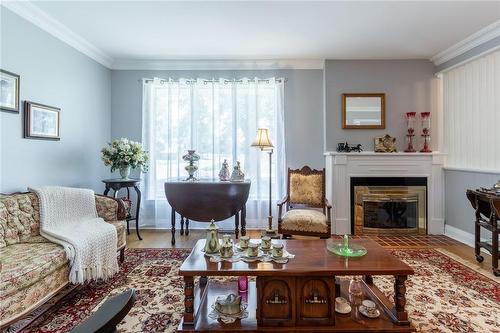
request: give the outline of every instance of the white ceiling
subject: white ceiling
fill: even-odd
[[[463,2],[326,2],[298,1],[290,2],[224,1],[220,2],[206,1],[196,2],[148,1],[35,1],[34,5],[116,61],[138,60],[193,59],[406,59],[422,58],[428,59],[500,18],[500,1],[484,2],[473,1]]]

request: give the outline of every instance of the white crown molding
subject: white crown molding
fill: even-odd
[[[261,70],[284,69],[323,69],[325,61],[321,59],[305,59],[275,60],[247,60],[243,59],[241,60],[117,60],[112,64],[111,69],[118,70]]]
[[[110,68],[113,62],[113,58],[77,34],[32,3],[28,1],[0,1],[1,5],[15,13],[48,33],[64,42],[84,54],[106,67]]]
[[[461,41],[453,45],[447,49],[437,54],[430,59],[436,66],[440,65],[478,46],[495,38],[500,36],[500,20],[498,20],[493,23],[480,30]]]

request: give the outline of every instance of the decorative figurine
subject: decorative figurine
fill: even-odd
[[[219,241],[218,227],[219,226],[215,225],[213,218],[210,224],[206,230],[207,230],[206,239],[206,243],[204,248],[204,252],[207,254],[212,254],[219,253],[221,247]]]
[[[195,172],[199,169],[198,168],[197,164],[200,159],[199,155],[195,153],[195,150],[188,150],[188,153],[182,157],[183,160],[190,163],[184,169],[188,172],[189,176],[186,180],[187,181],[194,181],[198,180],[194,177]]]
[[[430,126],[431,128],[430,119],[430,112],[421,112],[421,116],[422,132],[421,136],[424,138],[424,143],[423,148],[419,151],[424,153],[428,153],[432,152],[429,145],[430,143]]]
[[[360,144],[355,145],[357,146],[350,146],[347,141],[344,143],[338,143],[337,148],[337,152],[352,152],[356,151],[357,152],[361,152],[362,150],[362,145]]]
[[[407,134],[406,134],[408,146],[405,150],[405,152],[416,152],[413,145],[413,140],[415,129],[415,122],[416,112],[407,112],[406,114],[407,128]]]
[[[226,297],[222,296],[218,296],[216,299],[215,304],[215,309],[221,313],[224,314],[228,315],[232,315],[237,314],[241,312],[241,296],[237,296],[234,294],[230,294]]]
[[[241,170],[240,163],[241,162],[237,161],[237,165],[235,166],[231,175],[230,181],[233,182],[243,182],[244,180],[245,175],[244,174]]]
[[[386,134],[385,136],[381,137],[375,137],[375,152],[379,152],[388,153],[397,152],[396,143],[396,138],[394,138]]]
[[[218,175],[220,181],[229,181],[231,176],[230,169],[229,171],[229,166],[226,159],[225,159],[220,170]]]

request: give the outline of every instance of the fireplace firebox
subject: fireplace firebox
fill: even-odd
[[[351,181],[351,232],[355,234],[410,234],[414,233],[425,234],[427,222],[427,179],[423,177],[353,177]]]

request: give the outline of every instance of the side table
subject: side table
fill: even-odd
[[[137,195],[136,209],[135,216],[128,215],[126,219],[127,225],[127,234],[130,234],[129,227],[129,221],[135,220],[136,228],[136,233],[139,239],[142,240],[139,231],[139,215],[141,199],[141,192],[139,188],[140,179],[122,179],[118,178],[116,179],[106,179],[101,181],[105,184],[105,190],[103,194],[107,196],[111,188],[113,190],[113,197],[116,198],[118,191],[122,188],[126,188],[127,192],[127,199],[131,200],[130,199],[130,188],[134,188]]]

